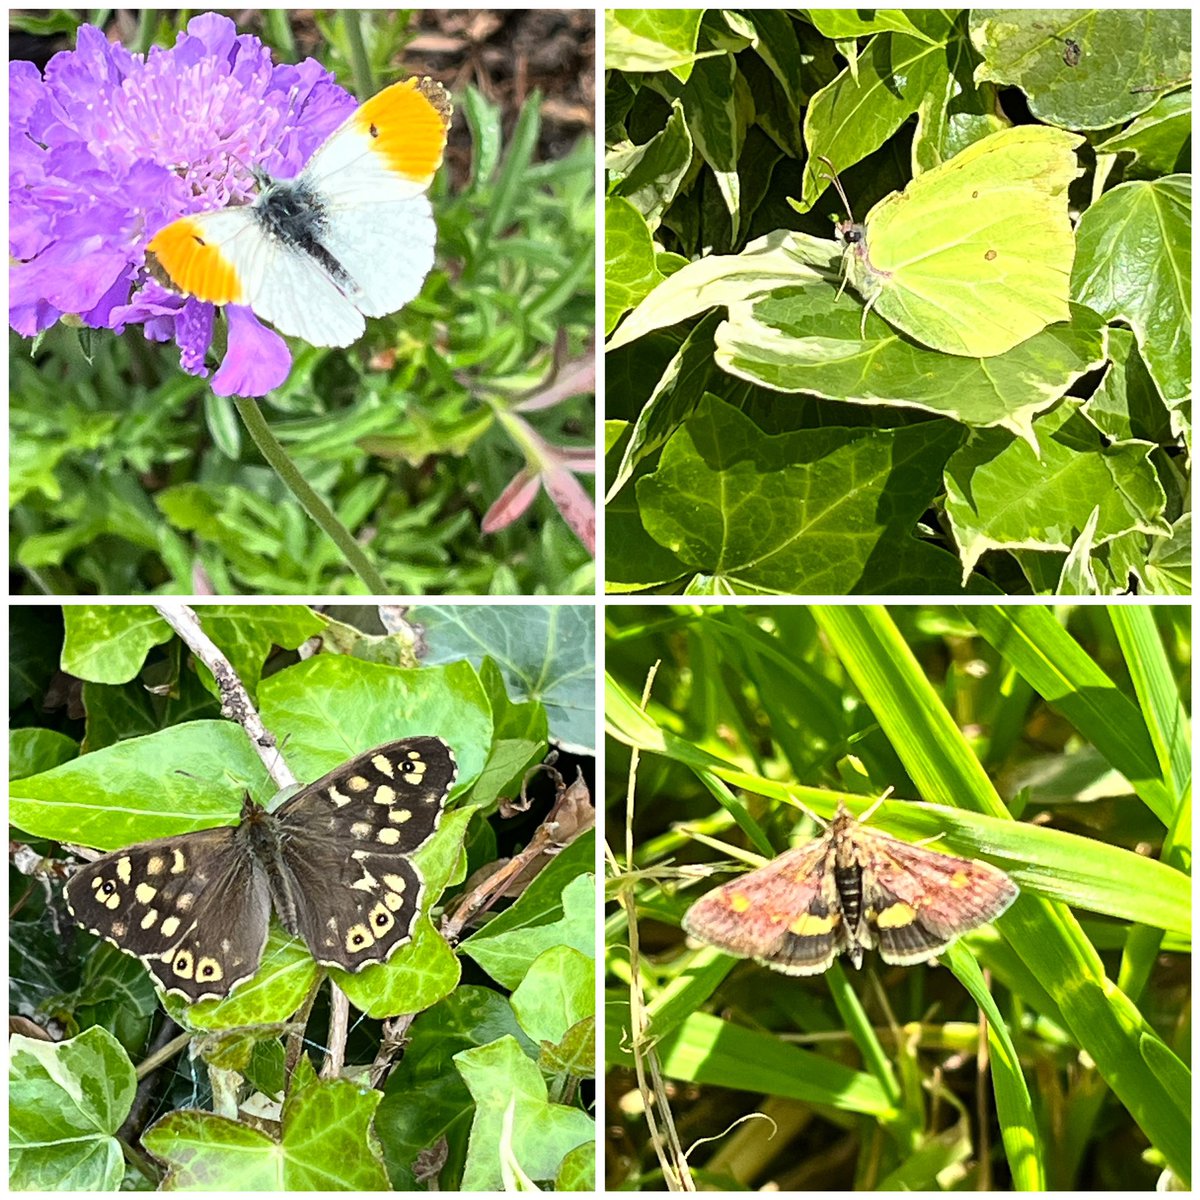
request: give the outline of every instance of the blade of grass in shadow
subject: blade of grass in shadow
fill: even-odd
[[[1016,667],[1047,703],[1060,713],[1129,781],[1134,790],[1164,824],[1168,824],[1176,799],[1164,779],[1152,738],[1142,714],[1058,622],[1048,607],[1029,605],[1000,607],[988,605],[967,610],[979,631],[1006,661]]]

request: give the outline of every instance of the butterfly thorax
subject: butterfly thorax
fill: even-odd
[[[261,191],[254,207],[257,219],[268,235],[285,245],[313,258],[326,270],[343,291],[354,288],[353,282],[342,265],[326,247],[325,242],[329,223],[324,204],[311,185],[301,180],[273,180]]]
[[[286,866],[282,845],[286,835],[279,821],[252,800],[247,793],[242,810],[242,821],[238,828],[238,836],[247,850],[256,870],[266,877],[272,904],[285,929],[294,936],[302,936],[299,917],[299,905],[294,874]]]

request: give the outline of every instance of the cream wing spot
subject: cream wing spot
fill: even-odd
[[[374,944],[375,938],[365,924],[357,924],[352,926],[347,930],[344,944],[347,951],[351,953],[359,953],[367,949]]]
[[[384,894],[383,903],[392,911],[396,911],[403,906],[404,901],[402,896],[399,892],[389,891]]]
[[[123,921],[117,921],[112,924],[110,931],[114,939],[123,939],[127,932],[127,924]]]
[[[388,888],[393,892],[402,895],[406,889],[407,883],[406,879],[402,876],[395,874],[384,874],[383,881]]]
[[[393,779],[395,772],[393,762],[384,755],[374,755],[371,761],[373,766],[383,775],[389,779]]]
[[[150,904],[154,899],[158,893],[158,889],[146,883],[137,884],[135,891],[135,896],[138,902],[145,905]]]
[[[187,859],[183,852],[177,848],[173,848],[171,852],[172,854],[172,862],[170,867],[170,871],[173,875],[182,873],[187,867]]]
[[[408,809],[394,809],[389,812],[388,817],[389,821],[394,824],[401,825],[408,822],[412,817],[412,811]]]
[[[370,913],[368,919],[377,937],[381,937],[395,925],[395,918],[385,904],[378,904]]]
[[[178,930],[181,923],[178,917],[170,916],[163,920],[161,928],[162,935],[169,938],[174,936]]]
[[[394,789],[387,785],[382,785],[376,789],[373,799],[375,803],[383,805],[391,805],[396,799],[396,793]]]
[[[355,822],[350,827],[351,836],[359,840],[367,838],[372,832],[372,825],[367,822]]]
[[[185,913],[190,911],[196,898],[194,893],[186,892],[180,895],[176,900],[176,906],[180,911]]]
[[[157,923],[159,914],[157,909],[149,909],[140,922],[140,929],[147,930],[151,928]]]
[[[153,854],[148,860],[146,866],[146,873],[151,876],[161,874],[164,870],[166,865],[165,860],[161,854]]]
[[[379,829],[376,836],[378,841],[385,845],[396,845],[400,839],[400,831],[390,826]]]
[[[131,882],[132,876],[132,865],[129,856],[123,856],[118,859],[114,865],[114,869],[117,876],[121,883],[127,885]]]
[[[352,792],[359,793],[366,791],[370,786],[369,781],[364,777],[360,775],[355,775],[349,777],[346,781],[347,786]]]
[[[346,795],[335,787],[330,787],[327,794],[336,807],[340,808],[350,803],[352,798]]]

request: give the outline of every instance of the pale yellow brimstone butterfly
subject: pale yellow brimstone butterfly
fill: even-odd
[[[866,301],[862,322],[871,310],[926,347],[972,358],[1003,354],[1052,323],[1069,320],[1069,289],[1075,246],[1067,204],[1067,187],[1079,172],[1074,150],[1084,139],[1058,128],[1020,125],[988,135],[873,206],[863,223],[840,222],[836,233],[845,250],[846,279]]]

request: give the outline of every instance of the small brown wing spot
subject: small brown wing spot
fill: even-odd
[[[184,892],[176,900],[175,904],[178,909],[183,912],[189,912],[195,900],[195,894],[190,892]]]
[[[369,781],[363,776],[359,775],[349,777],[345,782],[351,791],[358,793],[365,791],[370,787]]]
[[[353,837],[360,840],[367,838],[373,831],[373,826],[367,822],[355,822],[350,827],[350,831]]]
[[[129,856],[123,856],[118,859],[114,865],[114,869],[117,876],[121,883],[128,885],[131,881],[132,877],[132,865]]]
[[[115,939],[123,939],[127,932],[127,924],[123,921],[118,921],[111,924],[110,932]]]
[[[140,883],[135,890],[135,896],[139,903],[144,904],[150,904],[158,893],[158,889],[146,883]]]
[[[989,249],[984,256],[986,261],[992,261],[996,259],[997,255],[997,251],[994,249]]]

